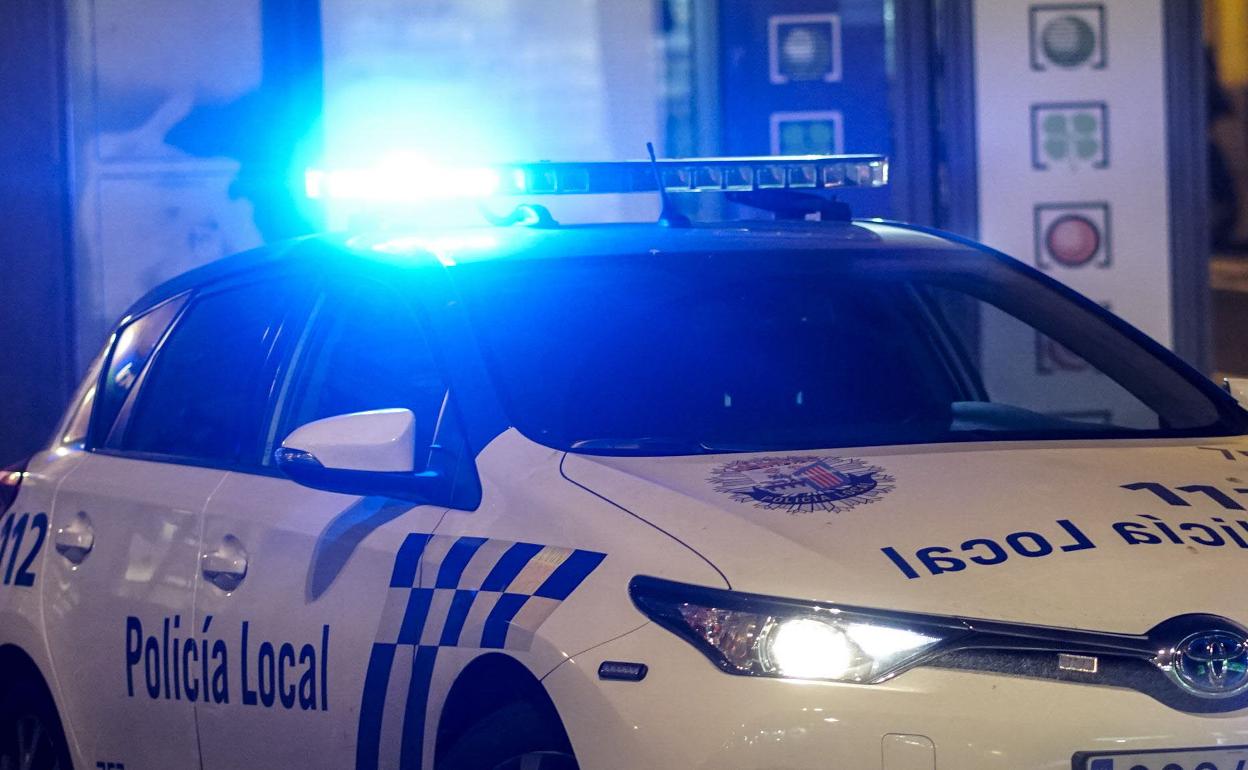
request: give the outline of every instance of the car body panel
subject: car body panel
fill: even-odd
[[[48,535],[68,525],[78,512],[86,512],[94,528],[94,547],[78,566],[49,548],[42,592],[46,637],[52,662],[51,679],[59,685],[63,719],[77,741],[81,762],[126,761],[137,767],[177,767],[198,761],[194,703],[182,692],[168,652],[169,639],[187,634],[194,614],[194,588],[199,569],[199,543],[203,506],[225,475],[220,471],[113,457],[99,453],[87,456],[60,482]]]
[[[379,638],[396,556],[409,533],[432,532],[444,508],[322,492],[301,487],[285,479],[231,472],[209,500],[204,517],[204,548],[209,551],[232,536],[247,550],[247,575],[234,591],[224,591],[198,576],[197,630],[210,623],[209,637],[225,639],[240,659],[232,673],[240,691],[228,702],[197,703],[199,738],[204,770],[238,767],[244,761],[255,766],[278,767],[298,765],[313,755],[326,766],[343,767],[354,765],[362,697],[372,645]]]
[[[737,770],[801,770],[830,767],[911,770],[882,762],[884,736],[897,734],[927,738],[934,746],[933,767],[980,770],[1070,770],[1075,752],[1248,745],[1248,721],[1242,712],[1213,717],[1181,714],[1136,691],[920,667],[879,686],[733,677],[722,673],[683,640],[652,624],[567,662],[543,681],[557,702],[577,703],[563,714],[582,766],[609,770],[642,767],[733,768]],[[595,673],[604,660],[645,661],[651,671],[643,682],[601,682]],[[620,725],[616,730],[602,730],[604,724]]]
[[[55,695],[59,694],[55,684],[45,627],[42,594],[48,583],[48,570],[57,568],[53,560],[58,558],[49,532],[29,568],[34,578],[32,586],[16,585],[12,579],[7,585],[0,585],[0,646],[12,646],[28,656],[44,675]],[[36,453],[27,463],[18,496],[7,511],[0,511],[0,520],[38,513],[51,514],[57,488],[64,479],[84,458],[84,453],[62,448]],[[16,553],[8,546],[0,559],[0,575],[11,559],[16,566],[27,558],[34,543],[32,538]],[[58,703],[58,707],[64,708],[65,703]]]
[[[1206,612],[1248,623],[1239,595],[1225,587],[1248,567],[1248,541],[1248,479],[1248,443],[1242,439],[937,445],[896,448],[867,447],[783,453],[649,458],[571,456],[565,466],[568,476],[621,503],[697,547],[727,574],[735,590],[859,606],[1138,634],[1164,620],[1183,613]],[[741,486],[728,468],[781,457],[857,459],[870,469],[878,485],[871,492],[839,500],[840,511],[794,501],[807,485],[789,489],[793,494],[759,501],[730,494]],[[1170,504],[1149,488],[1124,489],[1140,483],[1165,485],[1184,505]],[[1225,491],[1226,505],[1200,491],[1178,491],[1196,485]],[[1181,543],[1156,526],[1169,524]]]
[[[479,562],[493,563],[505,543],[539,543],[543,548],[505,592],[509,594],[531,594],[513,618],[501,651],[518,661],[539,678],[572,656],[630,631],[647,622],[629,600],[626,588],[640,558],[653,570],[670,579],[725,586],[714,569],[684,545],[617,506],[569,482],[559,473],[563,454],[543,447],[510,430],[498,437],[478,458],[484,490],[482,506],[474,511],[448,510],[435,532],[442,544],[427,551],[422,566],[421,586],[435,586],[451,544],[480,537],[487,540],[459,579],[461,588],[478,588]],[[474,659],[494,650],[475,645],[474,625],[484,620],[479,610],[500,606],[487,590],[477,596],[459,643],[439,649],[428,705],[428,724],[433,726],[457,672]],[[545,593],[536,585],[579,557],[589,570],[563,599],[560,593]],[[441,618],[431,618],[430,629],[441,628]],[[546,568],[534,569],[543,558],[549,560]],[[425,758],[432,759],[430,741]]]

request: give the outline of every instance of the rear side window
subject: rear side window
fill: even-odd
[[[202,294],[193,300],[156,355],[132,405],[122,435],[110,437],[109,447],[131,453],[175,458],[217,466],[240,466],[248,449],[258,450],[263,410],[272,382],[270,355],[277,338],[283,314],[282,302],[270,283],[258,283]],[[250,455],[258,460],[258,451]]]
[[[184,295],[167,301],[123,325],[119,331],[108,362],[108,368],[102,381],[102,391],[95,396],[98,401],[93,423],[97,444],[103,442],[111,431],[136,382],[142,374],[152,353],[166,332],[171,322],[185,302]]]

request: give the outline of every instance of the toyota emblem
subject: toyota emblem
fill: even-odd
[[[1201,631],[1190,635],[1174,647],[1170,670],[1181,686],[1195,694],[1206,697],[1230,697],[1248,689],[1248,639],[1242,633],[1226,630]]]

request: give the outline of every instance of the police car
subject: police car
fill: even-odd
[[[1232,398],[1137,330],[1035,270],[978,244],[917,226],[848,219],[826,189],[883,184],[883,158],[837,157],[501,167],[490,181],[515,196],[636,190],[717,191],[778,213],[775,220],[693,224],[667,209],[662,223],[560,226],[540,207],[521,206],[508,226],[310,238],[229,258],[170,281],[139,301],[117,327],[45,450],[6,473],[0,525],[0,768],[433,768],[724,768],[1240,770],[1248,765],[1248,415]],[[355,181],[319,177],[326,190]]]

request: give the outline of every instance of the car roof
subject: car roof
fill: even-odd
[[[544,228],[535,227],[479,228],[415,233],[408,235],[385,234],[352,239],[352,246],[400,255],[432,250],[447,266],[499,258],[563,258],[631,254],[650,251],[688,252],[721,251],[785,250],[959,248],[955,243],[921,230],[882,221],[829,222],[784,221],[741,221],[721,223],[699,223],[686,226],[668,226],[652,223],[587,224]]]
[[[230,256],[178,276],[151,290],[127,311],[127,317],[136,315],[178,294],[273,265],[307,263],[310,269],[323,260],[366,260],[415,258],[432,253],[446,268],[498,259],[556,259],[652,252],[679,252],[789,250],[814,251],[845,250],[862,251],[967,250],[961,239],[918,227],[879,220],[836,222],[746,220],[673,226],[656,223],[587,224],[546,227],[479,227],[397,230],[359,235],[321,234],[290,240]]]

